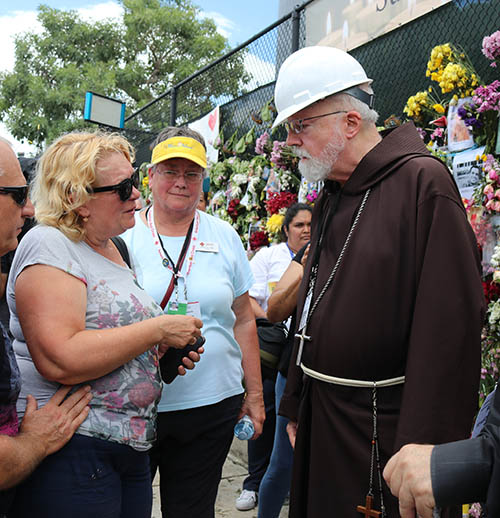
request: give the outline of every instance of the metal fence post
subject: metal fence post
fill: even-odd
[[[171,127],[176,125],[177,99],[177,89],[175,86],[171,88],[171,96],[170,117],[170,123]]]
[[[300,23],[300,11],[297,5],[293,11],[291,20],[292,26],[292,33],[291,50],[291,54],[299,50]]]

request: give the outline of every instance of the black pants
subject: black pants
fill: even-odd
[[[158,413],[157,425],[158,441],[150,452],[151,469],[153,478],[158,466],[160,473],[160,489],[162,518],[214,518],[214,507],[223,466],[231,445],[234,427],[242,402],[243,394],[233,396],[213,405],[184,410]]]

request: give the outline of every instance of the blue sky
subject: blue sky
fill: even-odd
[[[278,19],[278,12],[279,0],[253,0],[249,1],[235,0],[193,0],[194,4],[199,6],[201,10],[212,15],[214,19],[220,23],[221,31],[227,32],[231,46],[242,43],[271,24]],[[60,9],[70,9],[87,8],[108,2],[107,0],[17,0],[15,2],[5,1],[0,2],[0,17],[21,11],[36,11],[39,4],[43,4]]]

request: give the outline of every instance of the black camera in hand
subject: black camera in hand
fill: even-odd
[[[160,371],[162,379],[165,383],[170,384],[175,379],[178,374],[178,367],[183,365],[183,358],[188,356],[191,351],[197,352],[200,347],[205,343],[205,337],[199,336],[194,344],[188,344],[184,347],[180,349],[173,348],[169,348],[160,360]]]

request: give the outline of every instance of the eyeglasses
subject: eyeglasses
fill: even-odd
[[[28,192],[29,188],[27,184],[23,186],[0,187],[0,194],[10,195],[18,206],[25,207],[28,197]]]
[[[304,121],[320,118],[341,113],[347,113],[347,111],[337,111],[324,114],[316,116],[299,119],[294,120],[285,122],[285,126],[286,130],[290,133],[291,132],[296,134],[300,134],[304,129],[303,125]]]
[[[171,182],[177,181],[182,175],[187,183],[194,184],[198,183],[202,180],[203,174],[202,172],[189,171],[184,173],[176,172],[178,171],[162,170],[158,170],[157,168],[156,172],[162,176],[166,181]]]
[[[119,183],[114,185],[100,187],[90,188],[86,189],[90,193],[97,193],[101,192],[114,191],[118,194],[121,201],[125,202],[131,197],[132,193],[133,187],[138,188],[139,184],[139,173],[135,171],[132,176],[123,180]]]

